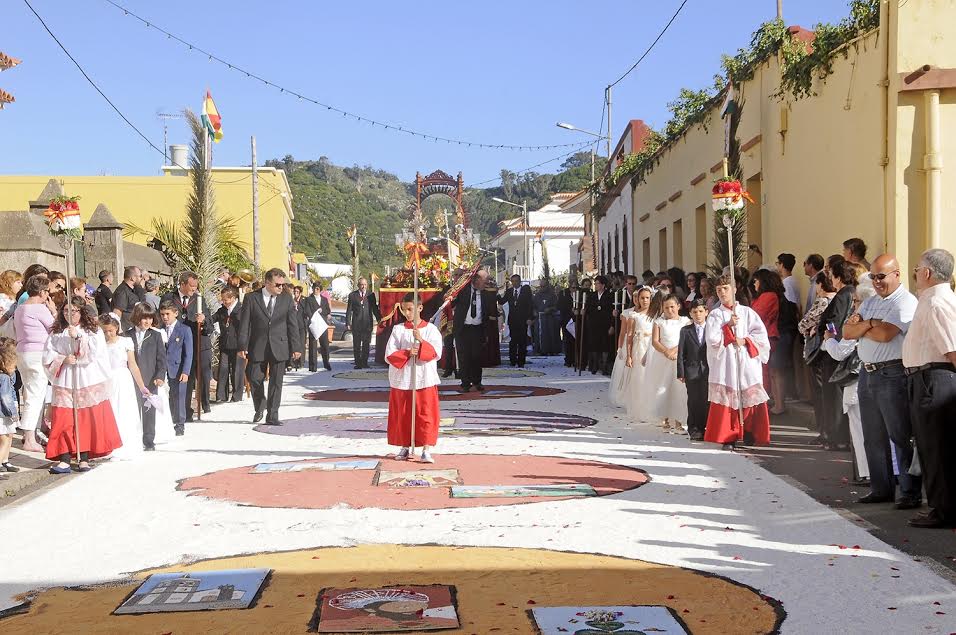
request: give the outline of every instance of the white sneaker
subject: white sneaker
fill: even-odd
[[[435,463],[434,458],[428,450],[423,450],[421,457],[421,462],[426,463]]]
[[[406,461],[409,457],[410,451],[407,447],[401,449],[393,459],[399,461]]]

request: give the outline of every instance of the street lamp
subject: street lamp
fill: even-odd
[[[533,276],[529,264],[529,246],[528,233],[530,229],[528,218],[527,202],[523,201],[520,205],[494,196],[492,200],[499,203],[517,207],[522,209],[524,228],[524,266],[528,276],[529,284]]]

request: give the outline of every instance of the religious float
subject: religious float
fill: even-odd
[[[463,181],[461,173],[455,179],[439,169],[427,176],[416,174],[416,200],[410,207],[404,230],[395,236],[396,247],[405,258],[404,266],[388,274],[382,281],[379,291],[379,306],[382,318],[376,333],[376,363],[384,364],[384,349],[393,324],[404,319],[398,308],[403,296],[416,290],[423,305],[423,318],[430,321],[444,305],[447,314],[451,308],[446,305],[468,281],[479,261],[479,235],[470,229],[463,204]],[[436,195],[443,195],[451,199],[455,207],[453,226],[449,226],[445,210],[439,209],[430,223],[423,216],[423,205],[426,199]],[[436,230],[437,237],[429,238],[426,231],[431,223]],[[442,318],[443,325],[448,316]]]

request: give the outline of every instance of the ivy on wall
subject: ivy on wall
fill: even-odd
[[[849,0],[849,15],[838,24],[819,24],[814,27],[814,39],[809,42],[793,37],[782,20],[773,20],[762,24],[753,34],[749,46],[738,50],[735,55],[723,55],[721,65],[724,75],[715,75],[712,86],[698,91],[682,88],[677,98],[667,104],[671,116],[660,132],[652,131],[641,152],[627,155],[618,166],[601,180],[592,185],[598,195],[595,207],[595,218],[599,219],[608,205],[611,190],[624,179],[630,179],[633,188],[640,184],[659,162],[663,151],[679,139],[693,126],[707,126],[709,118],[720,102],[727,87],[725,77],[736,86],[753,78],[758,67],[779,52],[781,57],[781,83],[774,96],[780,100],[788,99],[799,100],[816,94],[813,88],[815,80],[824,81],[833,71],[833,64],[837,54],[849,55],[849,42],[879,27],[880,0]]]

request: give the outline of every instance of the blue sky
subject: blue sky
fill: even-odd
[[[680,0],[500,1],[430,3],[209,0],[198,5],[193,0],[116,0],[138,14],[225,59],[295,91],[358,114],[437,135],[497,144],[562,144],[588,138],[554,126],[558,120],[593,129],[599,125],[604,89],[637,59],[678,7]],[[251,135],[256,135],[259,161],[289,154],[300,160],[324,156],[341,165],[370,165],[396,173],[406,180],[438,168],[450,173],[463,172],[467,184],[495,178],[501,168],[520,170],[560,155],[567,150],[518,151],[477,149],[426,141],[346,119],[265,86],[177,44],[101,0],[30,0],[32,5],[101,88],[157,146],[162,146],[163,128],[155,113],[200,107],[205,88],[210,87],[222,115],[225,137],[213,153],[217,165],[248,165]],[[0,112],[0,174],[157,174],[163,159],[129,128],[81,76],[20,0],[7,0],[2,11],[0,49],[24,62],[0,75],[0,85],[18,100]],[[667,121],[666,105],[682,87],[704,88],[719,69],[720,54],[747,44],[755,27],[776,14],[776,0],[735,0],[732,4],[691,0],[646,61],[614,89],[613,122],[615,139],[628,119],[641,118],[656,127]],[[785,0],[786,23],[805,26],[842,19],[848,8],[841,0]],[[170,144],[188,139],[183,122],[171,121]],[[541,172],[555,171],[559,161],[537,168]]]

